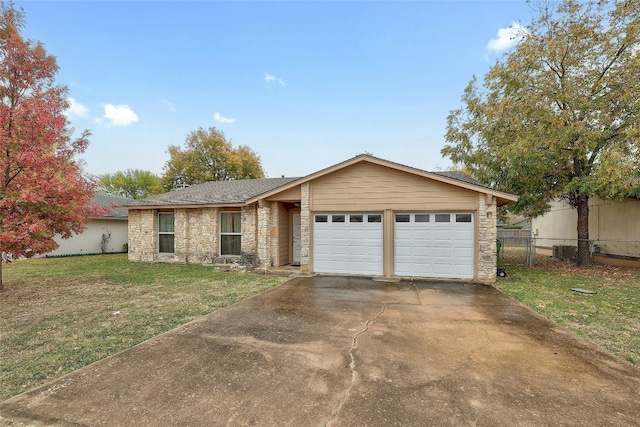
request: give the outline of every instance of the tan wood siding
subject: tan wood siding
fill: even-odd
[[[379,211],[390,208],[396,211],[404,210],[425,211],[450,211],[461,210],[474,211],[477,207],[477,192],[430,180],[426,178],[371,163],[360,163],[319,178],[312,182],[312,208],[315,212],[348,211]]]
[[[591,216],[598,218],[594,221],[590,216],[590,237],[609,240],[640,240],[640,200],[630,198],[621,200],[611,201],[606,201],[593,196],[590,205]],[[592,231],[591,227],[591,222],[595,222],[598,230]]]
[[[594,196],[590,198],[589,233],[591,239],[608,240],[640,240],[640,200],[630,198],[621,200],[607,201]],[[560,200],[552,201],[550,211],[545,215],[532,219],[532,229],[538,232],[536,237],[540,239],[577,239],[577,211],[569,206],[566,202]]]
[[[278,259],[279,265],[284,265],[290,262],[290,251],[289,249],[291,244],[290,231],[290,215],[283,205],[279,203],[278,208],[278,238],[279,242],[278,255]]]
[[[276,194],[272,196],[267,198],[267,201],[273,201],[294,202],[299,202],[301,198],[301,190],[299,185],[292,188]]]

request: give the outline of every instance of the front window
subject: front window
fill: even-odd
[[[159,253],[174,253],[174,219],[175,217],[173,212],[167,212],[165,213],[158,213],[158,230],[159,234],[158,238],[159,244]]]
[[[241,255],[241,212],[222,212],[220,219],[220,253],[222,256],[237,255],[237,256]]]

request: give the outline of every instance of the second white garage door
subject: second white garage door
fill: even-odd
[[[449,278],[473,278],[474,252],[474,234],[473,213],[405,213],[394,215],[395,275],[402,276]]]
[[[383,227],[381,214],[345,213],[343,214],[315,214],[313,227],[313,271],[320,273],[333,273],[383,275]]]

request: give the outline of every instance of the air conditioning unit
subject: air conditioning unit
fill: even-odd
[[[575,259],[577,252],[577,247],[568,245],[553,245],[553,256],[555,259],[566,260],[571,259]]]

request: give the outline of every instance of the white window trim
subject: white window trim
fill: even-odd
[[[236,255],[234,254],[230,254],[222,255],[222,235],[229,236],[241,236],[241,249],[242,247],[242,211],[221,211],[219,218],[219,249],[218,253],[219,253],[221,257],[236,258],[241,257],[241,254]],[[223,232],[221,227],[223,214],[240,214],[240,232]]]
[[[160,238],[158,238],[158,241],[157,250],[159,254],[174,254],[175,252],[175,212],[158,212],[158,236],[163,235],[173,235],[174,237],[173,251],[171,252],[161,252],[160,249]],[[162,215],[173,215],[174,219],[174,231],[170,232],[166,232],[160,231],[160,216]]]

